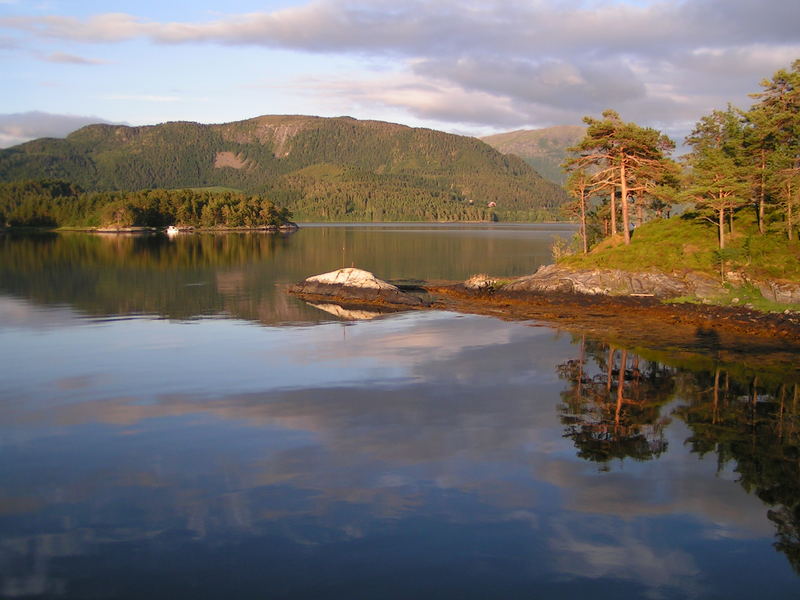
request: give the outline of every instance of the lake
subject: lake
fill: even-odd
[[[550,262],[553,237],[569,237],[575,229],[565,225],[310,225],[291,235],[246,234],[159,236],[104,236],[84,234],[0,235],[0,598],[459,598],[797,598],[800,594],[800,404],[797,370],[762,369],[757,352],[748,363],[722,365],[658,346],[630,348],[538,323],[433,311],[381,315],[308,305],[285,293],[289,283],[351,263],[386,279],[461,280],[481,271],[500,276],[522,275]]]

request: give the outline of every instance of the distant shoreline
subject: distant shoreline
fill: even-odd
[[[160,227],[122,227],[118,228],[86,227],[9,227],[4,229],[0,229],[0,233],[7,232],[30,233],[83,233],[116,235],[114,234],[133,235],[141,235],[166,234],[166,228]],[[203,228],[195,227],[190,230],[180,231],[178,235],[185,235],[193,233],[287,233],[297,231],[300,227],[295,223],[278,226],[250,227],[223,227]]]

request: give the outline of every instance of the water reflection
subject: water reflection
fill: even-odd
[[[718,366],[712,371],[692,371],[666,366],[612,346],[580,338],[580,355],[559,365],[559,375],[570,384],[561,394],[563,402],[559,407],[566,437],[572,439],[581,458],[602,463],[608,470],[613,459],[653,460],[668,449],[663,430],[673,415],[688,425],[690,433],[684,441],[694,454],[715,454],[718,475],[730,469],[744,490],[755,495],[769,507],[767,516],[776,528],[775,548],[785,554],[795,571],[800,573],[800,414],[798,408],[800,385],[789,378],[776,380],[775,375],[743,375],[741,370],[731,371]],[[679,397],[680,405],[669,405]],[[672,406],[666,415],[663,408]]]
[[[68,306],[89,316],[154,315],[178,320],[213,315],[224,315],[269,324],[321,321],[325,315],[286,294],[284,286],[314,274],[352,264],[373,271],[383,278],[405,278],[462,280],[478,271],[510,275],[526,274],[551,261],[550,247],[554,236],[571,236],[570,226],[487,226],[477,225],[401,227],[388,225],[306,227],[291,235],[247,234],[197,234],[177,236],[173,240],[161,235],[133,236],[72,234],[0,235],[0,293],[48,306]]]
[[[798,411],[800,388],[797,382],[776,382],[760,381],[758,375],[745,382],[718,368],[713,373],[704,373],[689,383],[697,392],[689,404],[680,408],[677,413],[691,428],[692,436],[687,440],[693,451],[701,455],[712,453],[716,455],[720,470],[731,464],[738,477],[738,481],[746,491],[756,494],[769,508],[768,517],[776,526],[776,548],[785,554],[796,571],[800,574],[800,417]]]
[[[5,597],[179,597],[217,597],[235,588],[237,597],[531,597],[619,597],[749,597],[769,584],[773,597],[792,597],[798,584],[783,556],[796,557],[797,463],[796,387],[788,378],[746,380],[732,369],[707,372],[587,338],[574,339],[549,329],[473,316],[427,313],[294,329],[254,328],[232,320],[195,323],[138,322],[134,348],[105,344],[115,370],[95,367],[101,351],[88,359],[57,351],[39,368],[49,374],[38,387],[11,372],[0,388],[0,589]],[[152,340],[200,334],[216,341],[213,359],[189,351],[198,340],[162,350]],[[114,321],[89,332],[101,339],[130,339],[131,323]],[[40,354],[56,340],[50,333],[33,336],[18,351],[29,358]],[[219,370],[212,364],[223,355],[230,358]],[[775,530],[780,555],[770,547]]]
[[[580,357],[558,366],[560,376],[570,382],[570,388],[562,393],[561,418],[563,423],[568,426],[565,435],[573,440],[579,450],[579,457],[607,464],[611,459],[630,457],[639,460],[649,460],[660,456],[668,447],[662,431],[670,418],[661,415],[661,407],[671,399],[674,390],[672,369],[655,362],[643,360],[635,354],[596,342],[587,342],[584,336],[580,341]],[[591,374],[590,366],[595,366],[598,372]]]
[[[553,232],[522,228],[485,229],[365,226],[308,228],[291,237],[243,235],[158,238],[71,235],[0,238],[0,596],[32,598],[208,598],[232,595],[243,598],[576,597],[754,597],[769,588],[772,598],[797,596],[799,474],[797,370],[752,358],[721,364],[713,335],[703,331],[691,352],[627,347],[524,323],[437,312],[373,315],[305,305],[283,293],[282,285],[340,265],[347,257],[388,278],[460,279],[476,271],[521,275],[534,269]]]

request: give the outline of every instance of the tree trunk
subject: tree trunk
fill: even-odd
[[[616,189],[612,184],[610,194],[610,213],[611,235],[612,236],[616,235],[617,231],[616,214]]]
[[[621,412],[624,396],[624,392],[625,376],[627,360],[627,350],[622,350],[619,374],[615,413],[615,432],[620,423]]]
[[[791,241],[793,240],[793,212],[792,208],[793,202],[791,181],[786,185],[788,186],[787,201],[787,228],[788,240]]]
[[[621,196],[620,200],[622,208],[622,215],[623,237],[626,245],[630,244],[629,218],[628,203],[628,189],[626,177],[625,163],[623,159],[620,165],[620,184]]]
[[[763,148],[761,151],[760,178],[759,187],[758,210],[758,228],[761,235],[765,233],[764,217],[765,215],[765,184],[766,162],[766,152]]]
[[[582,191],[580,200],[581,216],[581,233],[583,245],[583,253],[586,254],[588,253],[588,246],[586,226],[586,204],[585,200],[586,194]]]
[[[724,229],[725,225],[724,221],[724,217],[725,209],[720,207],[719,212],[718,224],[719,230],[719,246],[720,250],[725,249]]]

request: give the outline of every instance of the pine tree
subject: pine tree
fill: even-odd
[[[798,195],[800,188],[800,59],[796,59],[789,70],[781,69],[774,74],[771,80],[761,81],[763,91],[752,95],[757,101],[748,113],[748,119],[753,127],[753,138],[758,141],[764,153],[763,160],[762,186],[771,188],[785,214],[786,228],[789,239],[793,239],[794,215],[793,209],[800,203]]]
[[[585,136],[581,142],[568,150],[578,155],[564,163],[568,169],[589,168],[594,170],[592,181],[597,186],[605,186],[610,189],[612,221],[615,217],[614,199],[618,188],[622,212],[623,237],[626,244],[630,244],[629,195],[653,185],[667,170],[667,155],[674,147],[673,141],[657,130],[622,121],[618,113],[612,110],[605,110],[601,121],[588,116],[583,119],[588,126]]]
[[[714,111],[700,120],[687,138],[685,142],[693,148],[687,158],[691,171],[688,187],[684,196],[699,208],[713,211],[719,231],[719,249],[725,249],[725,219],[726,211],[732,212],[747,202],[749,188],[743,150],[744,126],[739,114],[733,107],[729,106],[727,111]]]

